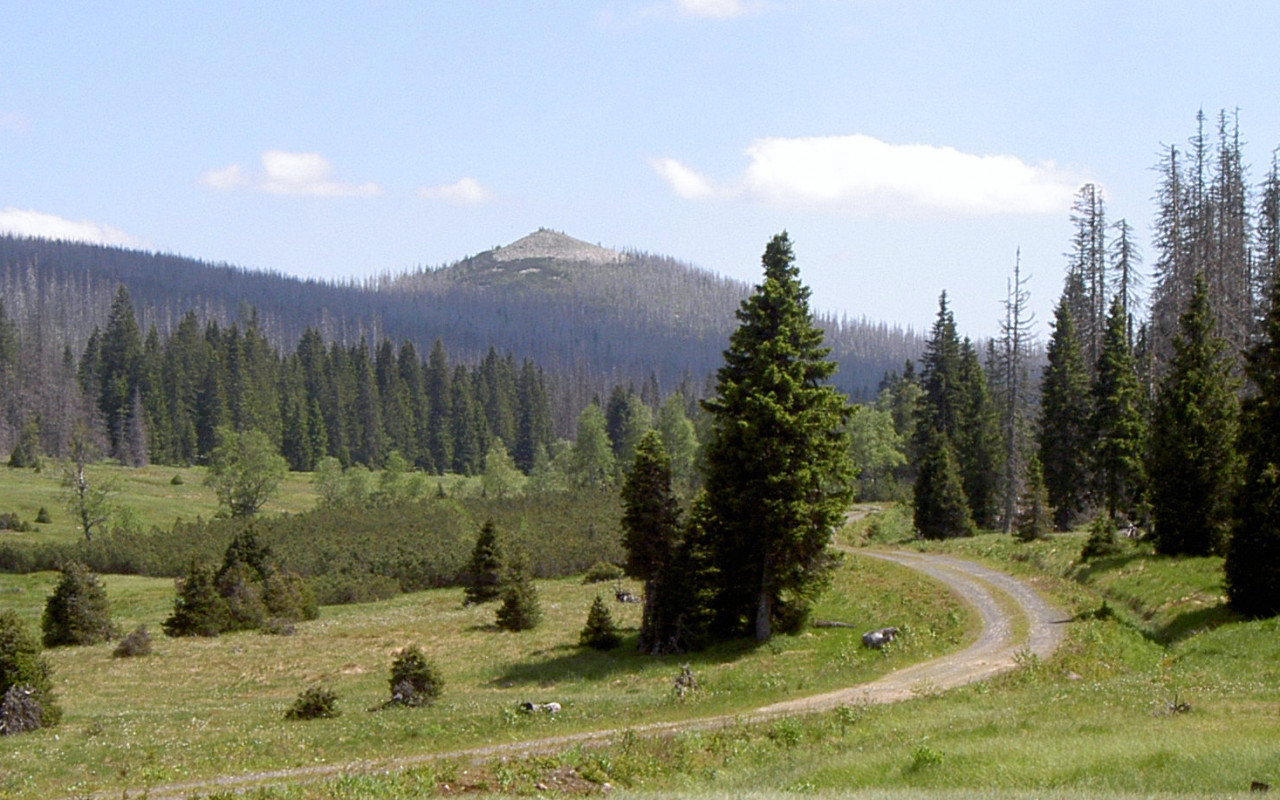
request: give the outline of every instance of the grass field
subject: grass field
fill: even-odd
[[[364,772],[247,791],[259,800],[381,800],[471,792],[528,794],[597,792],[607,782],[617,797],[686,798],[809,796],[866,800],[1245,796],[1255,781],[1280,787],[1280,622],[1235,619],[1221,603],[1221,559],[1165,559],[1143,548],[1085,567],[1075,563],[1084,535],[1068,534],[1026,545],[995,534],[942,544],[908,544],[971,556],[1027,578],[1074,617],[1059,654],[988,682],[887,706],[852,706],[825,713],[651,738],[637,736],[599,747],[572,746],[554,754],[475,762],[435,761],[388,773]],[[816,616],[862,623],[905,622],[909,644],[884,658],[857,647],[855,630],[815,629],[760,648],[726,647],[690,659],[704,689],[682,702],[671,691],[680,660],[632,656],[627,644],[610,655],[579,651],[575,643],[590,601],[601,588],[566,580],[539,583],[547,623],[533,634],[503,634],[491,628],[493,607],[463,608],[456,589],[418,593],[375,604],[330,608],[290,638],[242,634],[204,641],[156,639],[156,655],[134,661],[114,661],[107,645],[50,652],[66,717],[58,729],[0,741],[0,796],[24,798],[83,795],[248,770],[399,757],[625,724],[702,716],[852,683],[958,645],[970,634],[968,613],[915,574],[852,556]],[[449,686],[437,707],[371,712],[387,695],[387,668],[396,649],[414,641],[439,660]],[[108,576],[107,584],[122,627],[146,623],[155,633],[172,600],[171,582]],[[337,690],[343,715],[333,721],[285,722],[282,712],[300,691],[317,682]],[[0,576],[0,602],[18,608],[34,625],[54,575]],[[521,700],[562,702],[566,710],[556,718],[518,715],[513,708]],[[625,626],[635,627],[639,607],[610,605]],[[884,517],[880,538],[890,538],[898,523]]]
[[[164,638],[158,624],[172,609],[172,581],[111,576],[104,579],[122,629],[144,624],[154,633],[154,655],[135,659],[111,659],[111,645],[49,650],[65,720],[59,728],[0,740],[0,797],[45,798],[152,785],[239,772],[396,757],[618,725],[628,720],[673,720],[750,708],[762,703],[851,684],[956,647],[969,636],[970,618],[959,602],[913,572],[854,556],[843,566],[817,614],[867,627],[891,621],[909,632],[904,644],[886,655],[861,648],[856,629],[821,629],[778,638],[767,647],[726,646],[688,659],[703,688],[680,701],[672,688],[682,660],[636,656],[632,638],[615,651],[602,654],[576,646],[592,598],[611,589],[570,579],[539,583],[545,622],[536,632],[505,634],[492,625],[495,606],[463,607],[460,589],[409,594],[382,603],[325,608],[319,621],[301,624],[293,637],[239,634],[206,640]],[[388,698],[389,665],[397,650],[410,643],[417,643],[440,664],[447,684],[443,700],[429,709],[371,711]],[[35,625],[56,575],[0,576],[0,595]],[[283,712],[302,690],[319,683],[339,693],[340,718],[308,722],[285,721]],[[565,709],[554,718],[516,714],[518,702],[559,701]],[[639,624],[639,605],[610,603],[621,625],[632,630]]]

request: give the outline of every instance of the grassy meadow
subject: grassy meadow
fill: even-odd
[[[588,730],[743,711],[765,703],[856,683],[962,645],[972,634],[973,618],[950,595],[911,571],[855,554],[848,556],[814,617],[852,622],[858,629],[812,628],[761,647],[725,646],[687,658],[647,658],[632,654],[640,606],[609,603],[629,639],[610,654],[584,650],[576,642],[593,597],[612,588],[572,578],[538,581],[545,621],[537,631],[509,635],[492,627],[494,606],[462,607],[460,589],[429,590],[374,603],[329,607],[290,638],[247,633],[206,640],[168,640],[158,632],[174,598],[171,580],[106,576],[116,620],[124,631],[145,623],[154,633],[155,653],[139,659],[111,659],[111,645],[48,651],[65,720],[59,728],[0,740],[0,796],[22,798],[101,796],[227,774],[358,762],[373,763]],[[614,797],[687,798],[809,796],[868,800],[1246,796],[1254,781],[1280,787],[1280,620],[1243,621],[1226,611],[1221,590],[1221,558],[1158,558],[1140,543],[1118,557],[1078,565],[1084,534],[1064,534],[1026,545],[995,533],[943,544],[907,541],[902,508],[878,509],[841,534],[846,545],[903,546],[956,553],[992,564],[1029,580],[1071,617],[1063,647],[1050,660],[1025,659],[1018,671],[942,694],[923,686],[912,701],[886,706],[855,705],[824,713],[659,736],[628,735],[607,745],[565,745],[561,752],[500,758],[422,760],[400,770],[373,769],[245,790],[204,791],[202,796],[264,800],[385,800],[459,793],[574,794],[599,792],[607,782]],[[440,665],[447,683],[443,698],[431,708],[374,710],[388,697],[389,665],[396,651],[410,642],[421,645]],[[35,627],[55,574],[0,575],[0,604],[18,609]],[[342,715],[333,720],[285,721],[283,712],[302,689],[319,684],[337,691]],[[861,628],[899,623],[909,635],[885,656],[859,647]],[[679,700],[672,681],[687,660],[703,686]],[[558,716],[519,714],[515,705],[526,700],[564,704]]]
[[[760,704],[857,683],[959,646],[970,636],[972,620],[958,601],[912,571],[860,557],[849,557],[817,611],[819,618],[850,621],[859,629],[817,629],[779,638],[766,647],[726,646],[683,659],[641,657],[633,653],[641,606],[611,602],[611,584],[585,585],[577,578],[538,582],[545,622],[537,630],[512,635],[493,626],[495,604],[463,607],[461,590],[443,589],[403,595],[384,602],[324,608],[319,620],[300,624],[296,635],[232,634],[213,639],[167,639],[158,626],[172,608],[173,581],[116,576],[104,578],[117,623],[126,631],[144,623],[153,633],[154,653],[144,658],[113,659],[110,644],[47,651],[65,718],[58,728],[0,740],[0,797],[39,798],[107,793],[235,773],[405,757],[577,731],[745,711]],[[397,650],[414,642],[439,664],[447,684],[442,699],[431,708],[374,710],[389,697],[389,666]],[[577,646],[588,608],[598,593],[610,598],[610,609],[629,637],[620,648],[604,654]],[[0,596],[35,626],[56,574],[0,575]],[[338,693],[341,716],[330,720],[286,721],[283,713],[301,691],[319,683]],[[858,631],[882,622],[896,623],[910,633],[903,644],[884,654],[861,648]],[[690,663],[702,688],[680,700],[673,683],[682,663]],[[555,717],[517,714],[518,703],[557,701],[565,708]]]

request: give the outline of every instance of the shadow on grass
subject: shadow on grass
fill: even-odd
[[[1096,576],[1121,569],[1136,560],[1145,560],[1151,558],[1151,554],[1140,551],[1135,551],[1116,555],[1096,557],[1085,562],[1077,564],[1071,568],[1068,576],[1081,583],[1092,583]]]
[[[700,652],[660,656],[650,656],[637,653],[638,633],[624,636],[621,645],[608,651],[599,651],[583,646],[564,645],[536,653],[528,659],[506,665],[502,673],[491,682],[504,688],[519,685],[549,685],[561,682],[582,680],[595,681],[607,679],[620,674],[632,674],[653,664],[669,664],[673,681],[682,664],[689,664],[696,674],[699,668],[730,663],[756,650],[758,646],[754,641],[729,642],[717,645]]]
[[[1150,638],[1159,644],[1166,645],[1172,644],[1204,631],[1241,618],[1223,602],[1216,605],[1185,612],[1178,615],[1166,624],[1151,631]]]

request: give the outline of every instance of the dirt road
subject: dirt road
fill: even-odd
[[[782,716],[820,711],[848,705],[890,703],[983,680],[1017,666],[1018,653],[1029,652],[1046,659],[1057,648],[1064,632],[1065,614],[1044,601],[1029,585],[1005,573],[960,558],[902,550],[878,552],[859,550],[860,554],[895,562],[935,578],[963,598],[980,616],[982,628],[977,640],[961,651],[898,670],[875,681],[835,691],[787,701],[739,713],[671,723],[651,723],[456,751],[390,759],[271,771],[139,789],[135,792],[152,800],[178,800],[194,793],[247,790],[258,786],[321,779],[337,775],[402,769],[440,759],[481,759],[557,751],[571,745],[608,742],[628,732],[651,736],[681,730],[710,729]],[[118,792],[95,795],[104,798],[121,796]]]

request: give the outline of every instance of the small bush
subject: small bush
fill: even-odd
[[[213,570],[192,561],[184,579],[180,581],[173,612],[162,624],[163,631],[170,637],[193,636],[213,637],[230,628],[231,616],[226,602],[217,590]]]
[[[296,634],[296,626],[294,622],[285,618],[273,617],[266,620],[260,628],[260,632],[267,635],[292,636]]]
[[[502,575],[505,568],[505,558],[503,550],[497,538],[496,527],[492,521],[488,521],[483,524],[473,549],[466,576],[464,604],[468,605],[483,603],[500,597],[502,593]]]
[[[120,658],[136,657],[150,655],[152,651],[152,643],[150,635],[144,624],[122,638],[113,651],[113,657]]]
[[[582,584],[589,584],[621,580],[624,576],[623,568],[613,563],[602,561],[597,561],[584,574]]]
[[[54,701],[49,665],[43,657],[39,641],[30,633],[20,617],[12,610],[0,611],[0,692],[8,693],[13,687],[23,687],[39,705],[41,727],[47,727],[57,723],[61,712]]]
[[[601,597],[597,595],[590,609],[584,629],[580,632],[580,645],[603,651],[613,649],[621,643],[621,636],[609,611]]]
[[[47,509],[42,506],[39,509],[35,518],[35,522],[41,524],[48,524],[52,522],[52,518]]]
[[[7,530],[17,532],[30,532],[31,528],[30,524],[22,520],[18,514],[10,512],[0,513],[0,531]]]
[[[293,720],[306,720],[338,717],[341,713],[336,704],[338,698],[335,692],[325,687],[315,686],[307,689],[300,694],[285,714],[286,719]]]
[[[185,484],[185,481],[182,475],[175,473],[171,479],[169,484],[176,486],[180,486]]]
[[[391,698],[387,705],[400,705],[414,707],[430,705],[441,695],[444,684],[443,679],[436,665],[428,659],[417,645],[410,645],[399,652],[392,665],[390,681]]]

